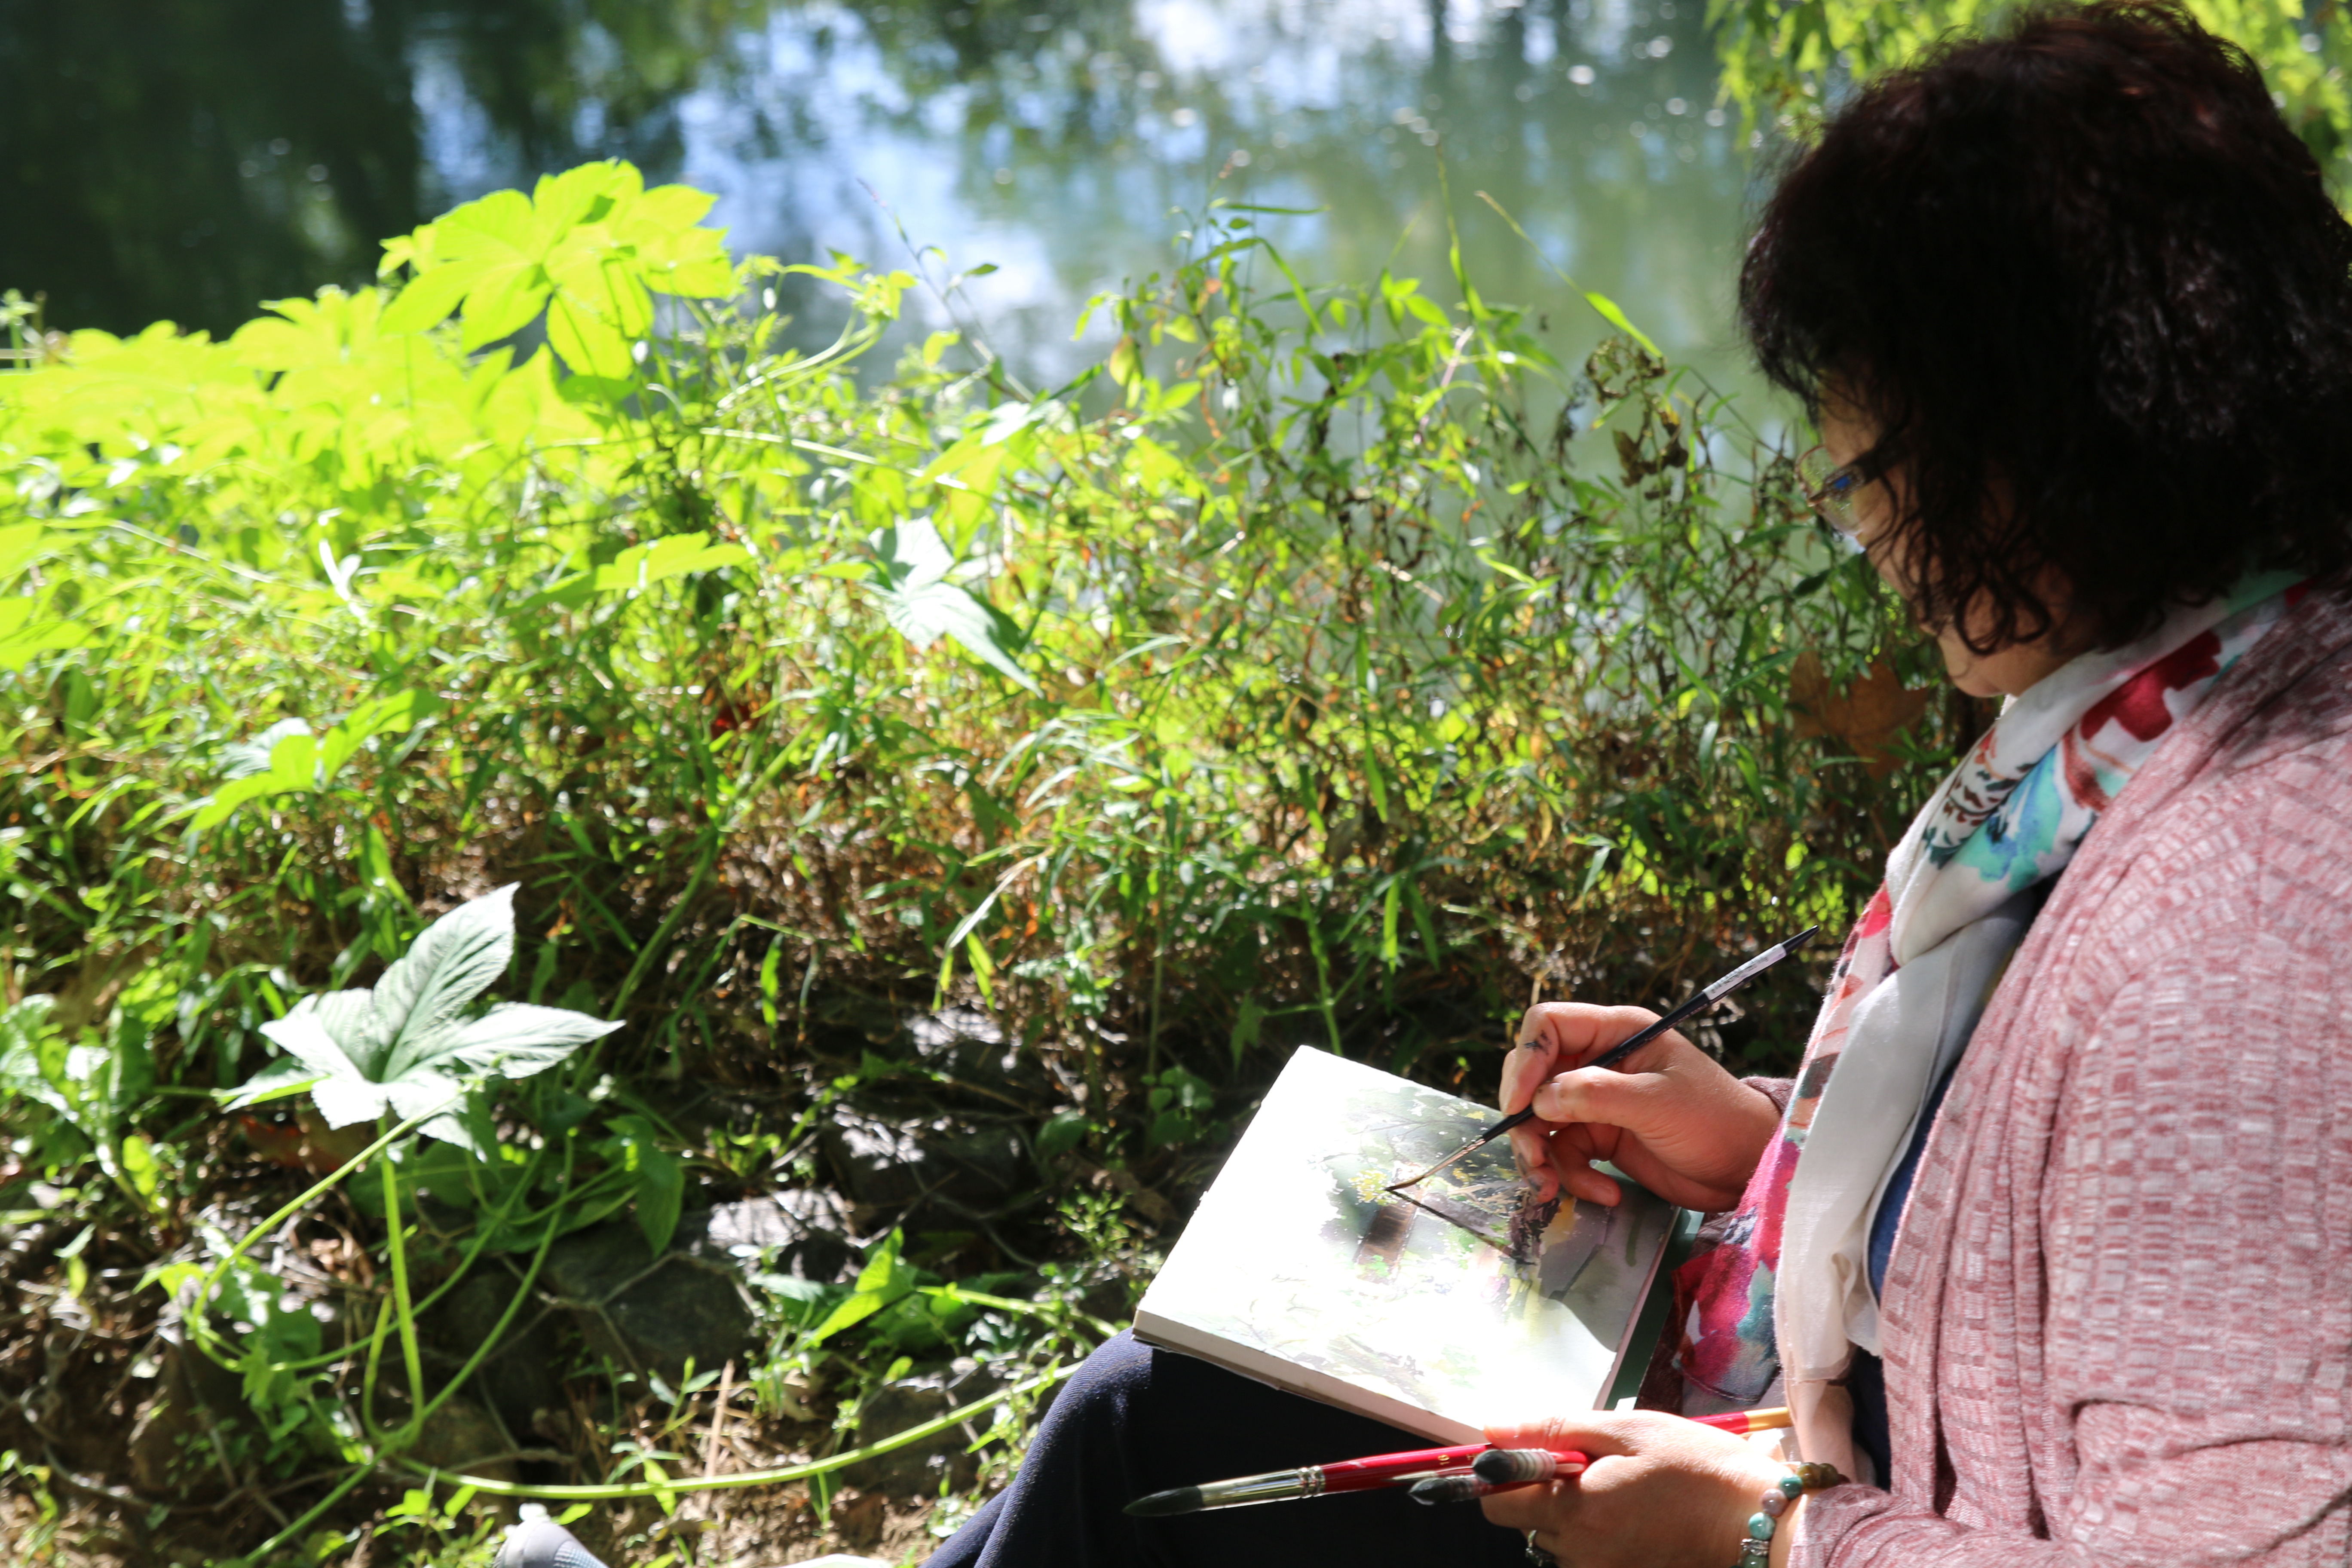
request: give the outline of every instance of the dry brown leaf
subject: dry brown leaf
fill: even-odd
[[[1894,744],[1895,739],[1922,717],[1934,695],[1933,689],[1906,689],[1889,664],[1874,661],[1867,674],[1842,693],[1832,689],[1818,656],[1810,650],[1801,654],[1791,668],[1790,699],[1800,736],[1829,738],[1863,762],[1873,778],[1885,778],[1901,763]]]

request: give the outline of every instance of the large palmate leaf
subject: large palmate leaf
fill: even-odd
[[[621,1026],[569,1010],[508,1003],[498,1003],[478,1016],[467,1016],[474,1002],[512,961],[514,884],[462,905],[427,928],[374,986],[309,996],[261,1030],[288,1055],[248,1082],[231,1103],[242,1106],[307,1089],[330,1128],[373,1119],[388,1111],[403,1120],[452,1110],[470,1080],[488,1074],[519,1079],[541,1070]],[[454,1114],[443,1114],[425,1124],[425,1132],[458,1143],[471,1141]]]

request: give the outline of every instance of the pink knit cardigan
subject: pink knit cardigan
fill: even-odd
[[[2041,1568],[2053,1564],[2346,1564],[2352,1542],[2352,605],[2315,594],[2223,679],[2123,793],[2061,878],[1971,1040],[1925,1152],[1885,1278],[1883,1321],[1893,1447],[1890,1491],[1848,1485],[1811,1498],[1794,1536],[1792,1568]]]

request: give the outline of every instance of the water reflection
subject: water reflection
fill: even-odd
[[[618,154],[716,191],[738,245],[793,255],[833,247],[882,261],[904,257],[896,225],[963,265],[999,264],[969,289],[998,347],[1039,376],[1078,363],[1069,327],[1089,292],[1164,265],[1174,208],[1197,210],[1209,195],[1322,212],[1268,223],[1305,273],[1362,278],[1389,259],[1428,279],[1443,274],[1442,155],[1465,251],[1490,295],[1559,301],[1565,292],[1472,193],[1484,189],[1519,216],[1553,264],[1612,295],[1669,348],[1728,371],[1725,313],[1747,163],[1711,108],[1714,75],[1693,0],[887,0],[853,6],[823,0],[209,0],[204,5],[0,0],[0,53],[17,89],[0,100],[0,281],[49,289],[56,320],[128,327],[160,315],[217,328],[241,319],[250,300],[366,273],[375,240],[467,196],[590,157]]]

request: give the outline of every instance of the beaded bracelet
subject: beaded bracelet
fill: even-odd
[[[1742,1542],[1740,1554],[1733,1568],[1767,1568],[1778,1518],[1806,1491],[1822,1489],[1845,1483],[1847,1479],[1830,1464],[1819,1462],[1791,1462],[1786,1474],[1759,1499],[1759,1511],[1747,1521],[1747,1539]]]

